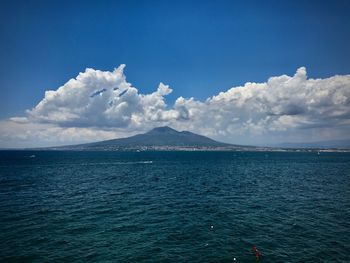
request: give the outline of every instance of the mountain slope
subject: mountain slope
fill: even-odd
[[[174,147],[220,147],[233,146],[225,143],[218,142],[207,137],[190,132],[186,131],[179,132],[169,127],[165,126],[156,128],[146,133],[124,138],[109,140],[98,142],[93,143],[69,146],[57,147],[55,148],[74,149],[112,149],[129,148],[152,147],[167,147],[165,146]]]

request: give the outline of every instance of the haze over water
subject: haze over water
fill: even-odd
[[[350,245],[350,153],[320,153],[233,152],[54,152],[2,151],[0,155],[0,238],[2,242],[0,249],[0,261],[5,262],[231,262],[236,258],[236,262],[257,262],[250,248],[255,244],[264,256],[263,262],[348,262]]]

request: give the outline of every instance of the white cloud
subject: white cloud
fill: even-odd
[[[162,121],[163,112],[166,110],[166,105],[163,97],[173,91],[169,87],[161,83],[156,91],[148,95],[139,94],[138,90],[128,83],[123,72],[125,65],[123,65],[111,72],[105,72],[97,70],[88,69],[84,72],[79,74],[76,79],[72,79],[55,91],[47,91],[43,100],[35,107],[27,112],[29,120],[36,122],[56,124],[63,127],[96,127],[103,128],[112,127],[127,128],[128,130],[139,127],[150,121],[155,122]]]
[[[332,139],[332,136],[346,136],[350,131],[350,76],[336,76],[325,79],[307,79],[306,69],[303,67],[298,69],[295,75],[291,77],[285,75],[271,78],[265,83],[247,83],[243,86],[232,88],[208,99],[204,102],[199,102],[192,99],[187,100],[181,99],[177,102],[186,111],[190,113],[189,117],[192,129],[199,127],[209,135],[222,139],[229,138],[233,141],[255,144],[256,143],[273,142],[280,137],[283,140],[309,140]],[[328,138],[321,138],[327,129]]]
[[[228,142],[253,144],[260,143],[272,143],[282,141],[313,141],[349,138],[350,130],[350,75],[338,76],[322,79],[308,79],[305,67],[299,68],[293,77],[285,75],[269,78],[266,83],[247,83],[243,86],[235,87],[202,101],[180,97],[170,108],[166,105],[165,96],[173,91],[168,86],[160,83],[157,90],[149,94],[142,94],[126,80],[123,71],[125,64],[111,72],[88,69],[54,91],[47,91],[42,101],[32,109],[27,111],[27,117],[16,117],[0,123],[1,143],[14,137],[22,137],[23,142],[36,139],[45,143],[52,137],[58,136],[59,139],[51,142],[69,143],[99,140],[129,135],[163,125],[169,125],[180,130],[190,130]]]
[[[47,124],[28,122],[17,122],[19,121],[9,120],[0,121],[0,129],[1,133],[0,138],[0,148],[17,148],[40,147],[56,146],[90,142],[117,138],[118,137],[123,137],[125,133],[117,130],[107,130],[92,128],[70,127],[62,127],[52,124]]]

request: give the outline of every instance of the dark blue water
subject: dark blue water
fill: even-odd
[[[98,152],[5,152],[0,152],[0,261],[5,262],[234,262],[257,262],[250,248],[255,244],[264,255],[263,262],[350,262],[350,153],[269,153],[197,152],[152,152],[130,153]]]

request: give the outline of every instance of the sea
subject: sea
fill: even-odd
[[[350,153],[284,152],[165,152],[132,152],[16,151],[0,151],[0,262],[201,262],[350,262]],[[252,246],[256,247],[264,256],[257,261]]]

